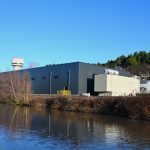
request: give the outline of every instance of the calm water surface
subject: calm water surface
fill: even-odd
[[[88,150],[119,149],[133,149],[137,150],[146,149],[146,150],[150,149],[150,122],[135,121],[128,119],[106,116],[100,115],[96,115],[80,113],[60,112],[56,111],[50,112],[42,110],[37,110],[30,108],[9,106],[4,105],[0,105],[0,150],[49,150],[54,149],[59,150],[68,149],[73,150],[84,149]]]

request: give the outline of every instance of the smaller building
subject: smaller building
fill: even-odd
[[[124,96],[135,95],[140,92],[140,80],[136,78],[130,77],[121,76],[117,75],[109,74],[99,74],[94,76],[94,91],[99,93],[100,96]]]

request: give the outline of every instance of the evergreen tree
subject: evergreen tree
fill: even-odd
[[[138,76],[140,73],[141,72],[147,74],[148,71],[150,74],[150,52],[142,51],[139,52],[136,52],[127,56],[122,55],[122,56],[119,57],[115,60],[110,60],[106,63],[102,64],[101,63],[97,63],[97,65],[103,66],[107,67],[112,68],[116,66],[120,66],[130,71],[132,70],[132,72],[137,74]]]

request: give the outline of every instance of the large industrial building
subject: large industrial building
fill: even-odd
[[[30,75],[33,87],[33,93],[36,94],[56,94],[58,90],[68,89],[71,90],[71,93],[74,94],[91,93],[89,94],[93,95],[95,94],[94,87],[94,76],[100,74],[104,74],[104,67],[99,66],[86,63],[78,62],[75,62],[71,63],[62,64],[54,65],[47,65],[43,67],[32,68],[28,69],[19,70],[19,72],[28,72]],[[118,70],[120,76],[123,76],[130,77],[130,73],[120,68],[116,68],[116,70]],[[10,72],[3,72],[5,73],[0,73],[3,74],[7,74]],[[21,59],[21,64],[16,64],[22,66],[22,61]],[[14,62],[13,60],[13,64],[14,66]]]

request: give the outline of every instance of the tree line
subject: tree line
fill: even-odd
[[[129,71],[134,74],[140,75],[141,74],[150,74],[150,52],[142,51],[138,52],[136,52],[127,56],[122,55],[114,60],[109,60],[108,62],[101,64],[103,63],[98,63],[96,64],[102,66],[106,67],[113,68],[116,66],[119,66]]]

